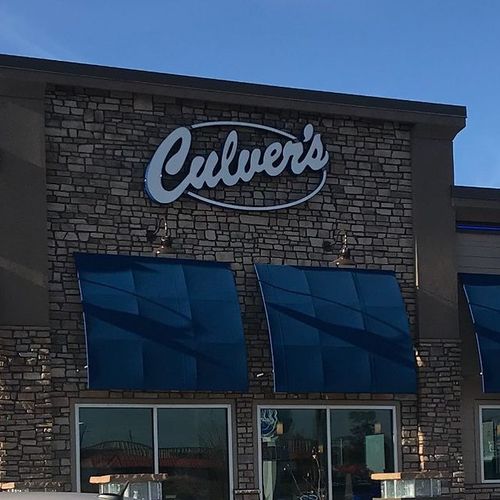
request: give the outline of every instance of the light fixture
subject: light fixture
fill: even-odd
[[[348,239],[347,235],[344,231],[342,234],[342,246],[339,253],[338,257],[332,263],[337,267],[354,267],[357,265],[351,257],[350,250],[348,246]],[[323,250],[326,252],[333,252],[333,246],[332,242],[328,241],[323,241]]]
[[[338,258],[333,261],[333,264],[337,267],[355,267],[355,262],[351,259],[350,250],[347,244],[347,234],[343,232],[342,238],[343,236],[343,241],[341,249]]]
[[[153,252],[156,257],[170,253],[172,246],[172,238],[170,234],[170,230],[168,226],[166,218],[163,218],[158,221],[157,225],[154,230],[146,230],[146,238],[149,243],[154,244],[159,235],[159,241],[160,245],[153,248]]]

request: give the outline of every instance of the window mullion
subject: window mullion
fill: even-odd
[[[75,408],[76,427],[75,425],[76,433],[76,491],[79,492],[81,491],[81,467],[80,463],[81,459],[81,454],[80,431],[80,408],[77,404]]]
[[[159,453],[158,430],[158,408],[153,406],[153,442],[154,464],[154,473],[157,474],[159,473]]]
[[[326,409],[327,445],[327,469],[328,491],[328,499],[333,500],[333,492],[332,469],[332,457],[331,434],[331,429],[330,408]]]

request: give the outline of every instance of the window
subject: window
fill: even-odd
[[[153,473],[154,467],[152,417],[152,410],[144,408],[95,408],[86,407],[80,408],[79,415],[80,470],[81,486],[82,491],[87,492],[97,491],[97,488],[89,484],[89,478],[94,475],[129,473]]]
[[[168,491],[180,499],[200,498],[209,500],[229,497],[228,471],[229,467],[227,422],[225,409],[189,409],[168,409],[158,409],[159,472],[165,472],[169,474],[169,487]]]
[[[500,482],[500,406],[485,406],[480,408],[480,424],[482,467],[482,477],[483,481]]]
[[[229,426],[230,419],[228,406],[201,407],[185,406],[168,407],[164,406],[78,405],[76,412],[79,432],[77,438],[78,449],[79,487],[82,492],[96,492],[96,488],[88,482],[91,475],[123,473],[141,473],[166,472],[170,477],[164,484],[164,490],[178,500],[226,500],[230,499],[231,483],[229,445],[230,441]]]
[[[371,481],[370,476],[372,472],[393,472],[395,468],[394,423],[394,408],[344,407],[311,408],[303,407],[263,407],[259,409],[261,461],[261,484],[264,500],[295,500],[302,497],[311,500],[321,500],[325,499],[344,500],[355,498],[365,500],[380,496],[379,483]]]
[[[277,409],[268,408],[260,410],[262,451],[262,480],[265,499],[296,499],[301,493],[318,492],[325,494],[327,487],[327,483],[325,471],[327,466],[325,452],[327,448],[326,415],[325,410],[311,409]]]
[[[394,472],[393,412],[389,409],[356,408],[358,409],[330,409],[331,449],[331,460],[333,495],[336,500],[356,497],[365,500],[380,496],[379,483],[371,481],[370,477],[371,473],[380,472]]]

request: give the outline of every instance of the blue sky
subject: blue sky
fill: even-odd
[[[500,187],[500,71],[500,0],[129,0],[0,0],[0,52],[4,53],[191,75],[341,92],[467,105],[469,117],[467,127],[455,140],[455,183],[461,185]]]

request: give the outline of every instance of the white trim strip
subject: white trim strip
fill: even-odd
[[[75,405],[75,431],[76,435],[75,444],[75,448],[74,453],[75,451],[76,477],[76,491],[79,492],[81,491],[81,481],[80,458],[80,426],[79,405]]]
[[[226,407],[226,417],[227,435],[228,443],[227,450],[228,454],[229,494],[229,499],[233,500],[234,496],[234,469],[233,454],[233,450],[237,449],[237,442],[235,447],[233,447],[232,419],[232,408],[230,405]]]
[[[78,403],[74,406],[79,408],[90,407],[96,408],[113,407],[140,408],[155,408],[159,409],[166,408],[198,408],[202,409],[225,408],[232,406],[228,404],[149,404],[121,403],[99,403]]]
[[[154,464],[154,473],[159,474],[159,452],[158,419],[158,408],[154,406],[152,410],[153,426],[153,442]]]
[[[259,494],[260,500],[263,500],[264,496],[263,487],[263,481],[262,474],[263,476],[262,459],[262,445],[261,424],[260,420],[261,414],[261,406],[256,406],[257,418],[257,436],[258,440],[257,444],[258,456],[258,465],[257,469],[258,473],[258,480]]]
[[[328,498],[333,500],[333,483],[332,462],[332,458],[331,453],[332,455],[331,438],[331,423],[330,416],[331,408],[327,408],[327,464],[328,470],[327,468],[328,492]]]

